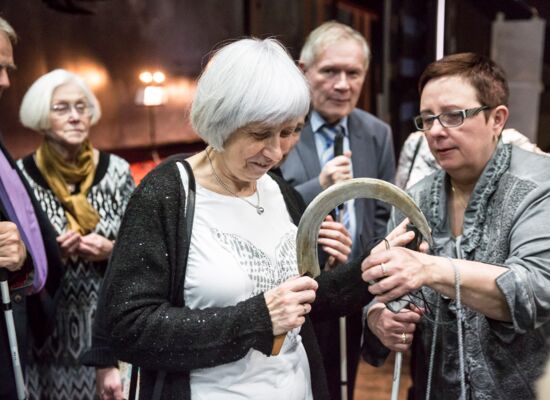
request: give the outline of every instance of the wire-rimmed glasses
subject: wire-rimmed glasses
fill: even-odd
[[[414,118],[415,128],[421,131],[426,131],[432,128],[435,120],[438,120],[442,127],[449,128],[457,127],[463,124],[465,119],[476,116],[479,112],[491,108],[485,105],[479,107],[467,109],[449,111],[441,113],[438,115],[419,115]]]
[[[51,111],[57,115],[62,117],[68,115],[74,109],[79,116],[89,115],[92,107],[88,103],[84,101],[78,101],[74,103],[65,102],[61,102],[51,105]]]

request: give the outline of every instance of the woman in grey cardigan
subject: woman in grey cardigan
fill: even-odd
[[[433,230],[434,245],[429,255],[397,247],[371,255],[363,265],[365,279],[387,277],[369,288],[379,302],[368,310],[365,350],[367,361],[380,364],[390,350],[405,351],[412,343],[414,368],[412,399],[457,399],[534,399],[533,383],[541,373],[548,351],[546,341],[550,328],[550,230],[546,221],[550,221],[550,158],[504,144],[500,137],[508,116],[508,87],[502,70],[488,58],[469,53],[448,56],[429,65],[420,79],[420,114],[415,120],[416,128],[424,131],[430,149],[441,168],[411,188],[410,192],[425,214]],[[383,304],[388,298],[422,288],[422,293],[431,312],[427,316],[413,310],[393,315]],[[393,224],[400,220],[394,215]]]
[[[222,47],[211,60],[199,80],[190,118],[195,129],[208,144],[208,148],[185,161],[168,161],[157,168],[143,180],[130,201],[106,276],[97,315],[96,333],[108,341],[119,358],[141,368],[140,397],[170,399],[328,399],[328,394],[322,364],[309,317],[327,318],[359,310],[372,298],[362,280],[359,262],[341,266],[317,280],[298,276],[295,245],[296,225],[299,219],[299,200],[280,178],[267,174],[288,149],[295,132],[300,130],[309,108],[309,90],[303,76],[280,44],[273,40],[244,39]],[[340,261],[345,260],[349,251],[344,229],[332,222],[325,222],[318,241]],[[272,356],[273,337],[280,334],[287,334],[280,355]],[[189,197],[184,190],[185,184],[196,180],[195,204],[186,204]],[[185,213],[189,208],[195,211],[192,219]]]

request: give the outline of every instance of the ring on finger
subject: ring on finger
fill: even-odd
[[[388,276],[388,273],[387,268],[384,263],[380,263],[380,265],[382,273],[383,276],[386,277]]]
[[[401,335],[401,340],[403,344],[406,344],[407,342],[407,335],[404,331]]]
[[[304,315],[308,314],[307,313],[307,308],[305,304],[302,304],[303,308]]]

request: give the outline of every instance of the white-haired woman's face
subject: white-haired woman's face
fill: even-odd
[[[224,150],[222,154],[226,170],[235,180],[245,182],[251,182],[257,180],[280,162],[284,154],[288,152],[292,145],[293,138],[297,132],[301,131],[304,124],[304,117],[299,117],[279,125],[269,126],[259,123],[253,123],[241,128],[231,135],[224,144]]]
[[[49,116],[50,130],[46,132],[46,136],[51,140],[64,147],[71,148],[79,148],[88,137],[89,131],[91,124],[91,113],[90,106],[84,93],[80,87],[74,83],[66,83],[56,88],[52,95],[50,112]]]

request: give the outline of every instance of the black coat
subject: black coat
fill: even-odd
[[[24,366],[25,360],[27,340],[27,331],[29,327],[35,343],[39,345],[44,342],[54,327],[56,295],[62,276],[62,270],[59,249],[56,240],[56,233],[34,196],[33,192],[0,140],[0,150],[6,156],[12,168],[16,170],[30,198],[43,237],[48,266],[48,273],[45,286],[39,293],[28,296],[24,296],[31,282],[29,277],[33,267],[33,262],[29,252],[21,270],[15,273],[9,273],[9,281],[28,281],[20,288],[12,291],[11,296],[15,326],[18,340],[20,358]],[[8,348],[8,340],[5,325],[5,321],[3,311],[0,315],[0,372],[0,399],[13,399],[15,388],[11,365],[11,357]],[[0,202],[0,221],[8,220],[5,205]]]

